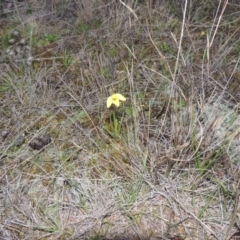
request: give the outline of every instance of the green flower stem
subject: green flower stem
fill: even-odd
[[[118,121],[116,117],[116,109],[114,109],[113,114],[113,122],[114,132],[117,133],[118,133]]]

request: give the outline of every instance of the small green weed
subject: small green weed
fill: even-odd
[[[96,29],[100,27],[101,26],[101,22],[98,20],[93,20],[89,22],[86,22],[80,23],[78,27],[76,28],[81,32],[79,33],[88,32],[90,30]]]
[[[116,48],[113,48],[111,49],[107,52],[107,55],[110,57],[116,57],[118,54],[118,52]]]
[[[85,32],[90,30],[91,28],[91,26],[89,24],[83,23],[81,24],[80,24],[78,28],[80,32]]]
[[[200,157],[196,157],[195,160],[196,167],[200,174],[202,176],[213,167],[219,157],[223,152],[223,148],[221,146],[220,148],[212,153],[207,157],[204,159],[203,159]]]
[[[45,34],[44,36],[44,40],[49,43],[51,43],[56,41],[60,39],[61,38],[57,35],[51,34]]]
[[[7,34],[3,32],[2,31],[0,35],[2,40],[1,39],[1,44],[3,49],[6,49],[11,46],[10,42],[9,41],[12,37],[12,35],[11,34]]]
[[[13,91],[14,89],[11,83],[7,82],[2,82],[4,83],[0,83],[0,92],[4,93],[5,92]]]
[[[39,47],[43,47],[48,45],[59,40],[60,38],[60,36],[52,34],[45,34],[43,38],[41,39],[40,40],[37,36],[36,39],[35,38],[33,42],[37,42],[37,46]]]
[[[122,116],[119,120],[115,115],[114,113],[110,118],[110,123],[105,123],[103,126],[104,130],[112,137],[116,139],[118,139],[123,133],[123,122],[124,116]]]
[[[68,67],[74,62],[74,58],[70,55],[67,54],[66,50],[65,49],[63,56],[63,58],[60,58],[59,61],[66,67]]]

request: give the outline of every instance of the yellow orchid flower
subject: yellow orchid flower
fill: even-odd
[[[119,107],[120,105],[120,101],[126,101],[126,99],[122,94],[116,93],[117,94],[112,94],[109,98],[108,96],[107,103],[107,108],[108,108],[113,104],[117,106],[115,107]]]

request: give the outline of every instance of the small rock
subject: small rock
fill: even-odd
[[[30,47],[29,46],[25,46],[23,49],[23,53],[22,51],[23,58],[31,57],[30,56]]]
[[[32,63],[34,58],[31,56],[29,57],[28,57],[26,62],[29,67]]]
[[[13,39],[9,39],[8,41],[10,44],[14,44],[16,41],[16,40],[12,38]]]
[[[51,143],[51,136],[48,134],[44,134],[46,135],[42,135],[37,138],[45,145],[49,145],[47,144]]]
[[[11,50],[10,48],[9,48],[8,49],[7,47],[6,52],[8,55]]]
[[[39,150],[43,148],[44,146],[49,144],[50,142],[51,144],[51,136],[49,134],[46,134],[42,135],[33,139],[29,144],[30,147],[35,150]]]
[[[18,31],[16,30],[15,29],[12,33],[12,34],[14,37],[18,37],[20,35]]]
[[[39,150],[44,146],[43,143],[36,138],[32,140],[29,144],[30,147],[34,150]]]
[[[15,55],[14,51],[10,50],[8,53],[8,56],[14,56]]]
[[[19,44],[24,45],[26,44],[26,40],[27,39],[23,38],[19,41]]]
[[[10,132],[6,130],[4,130],[1,132],[1,136],[3,140],[5,140],[9,134]]]
[[[18,45],[15,49],[15,51],[17,54],[21,53],[21,47],[19,46]]]

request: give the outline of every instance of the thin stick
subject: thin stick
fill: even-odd
[[[212,46],[215,36],[219,27],[220,22],[222,18],[222,16],[225,10],[228,3],[228,0],[225,0],[225,3],[221,12],[220,16],[218,20],[217,25],[215,29],[214,33],[209,46],[210,48]]]
[[[136,14],[132,8],[127,5],[123,2],[121,1],[123,0],[119,0],[121,3],[122,4],[132,13],[137,20],[138,20],[138,18]]]
[[[173,80],[174,82],[176,78],[176,75],[178,67],[179,60],[181,51],[182,39],[183,39],[184,29],[185,24],[186,12],[188,1],[186,0],[185,3],[183,15],[183,19],[182,23],[181,34],[179,43],[178,50],[177,58],[174,71]]]

